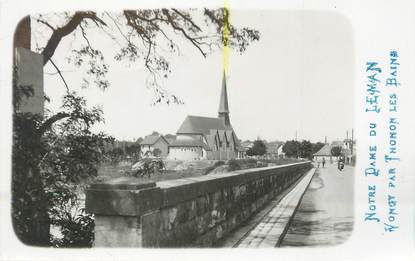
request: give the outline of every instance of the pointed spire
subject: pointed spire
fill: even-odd
[[[223,72],[222,87],[220,99],[218,115],[219,118],[223,118],[225,123],[225,126],[230,127],[231,127],[229,115],[228,97],[227,94],[226,78],[225,71]]]
[[[222,87],[220,99],[219,108],[219,113],[229,113],[228,98],[227,93],[226,78],[225,71],[223,72]]]

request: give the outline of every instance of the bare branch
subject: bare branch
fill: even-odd
[[[66,81],[63,76],[61,71],[53,61],[54,60],[50,59],[51,64],[52,64],[61,78],[62,79],[68,93],[69,93],[69,88],[67,83],[66,82]]]
[[[51,25],[47,22],[38,18],[37,20],[36,18],[36,21],[45,25],[53,31],[57,30]]]
[[[76,12],[72,17],[67,24],[61,27],[54,30],[43,51],[42,52],[44,59],[43,63],[44,65],[50,60],[59,44],[62,39],[66,36],[72,33],[80,24],[84,19],[90,19],[96,23],[101,25],[106,26],[106,23],[96,16],[95,12]]]
[[[197,31],[201,32],[202,31],[200,27],[196,25],[189,15],[186,15],[174,8],[171,9],[181,17],[190,23],[193,27],[197,29]]]
[[[163,9],[163,12],[166,16],[171,26],[176,30],[180,31],[184,37],[188,39],[200,52],[205,58],[207,55],[202,49],[200,46],[200,43],[195,39],[188,35],[186,31],[182,28],[178,26],[177,25],[173,20],[167,9]]]
[[[60,120],[65,118],[70,117],[70,114],[65,112],[60,112],[56,114],[47,119],[39,128],[37,131],[37,135],[40,137],[56,122]]]
[[[79,26],[81,30],[82,35],[85,40],[86,41],[88,46],[92,49],[92,47],[87,37],[86,36],[85,30],[83,26],[82,27],[82,23],[80,23]]]
[[[127,42],[131,42],[129,40],[121,29],[117,21],[107,12],[104,13],[113,21],[113,22],[120,33],[124,38]]]

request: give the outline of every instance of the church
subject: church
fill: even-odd
[[[169,153],[168,158],[172,160],[226,160],[238,158],[242,158],[244,153],[234,130],[231,124],[229,114],[230,114],[228,102],[226,79],[225,73],[223,73],[222,87],[219,105],[218,118],[198,116],[187,116],[179,128],[176,134],[176,139],[169,144]]]

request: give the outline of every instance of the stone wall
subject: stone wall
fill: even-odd
[[[236,171],[231,173],[210,175],[151,183],[146,183],[131,179],[123,178],[100,184],[93,184],[87,192],[86,202],[88,211],[94,213],[96,217],[95,246],[170,247],[212,247],[225,236],[262,208],[269,201],[303,176],[312,167],[310,162],[299,163],[270,167]]]

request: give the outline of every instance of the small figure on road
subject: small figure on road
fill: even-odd
[[[322,166],[324,169],[325,163],[325,158],[323,156],[322,162]]]
[[[341,172],[344,168],[344,160],[341,156],[338,161],[338,168]]]

